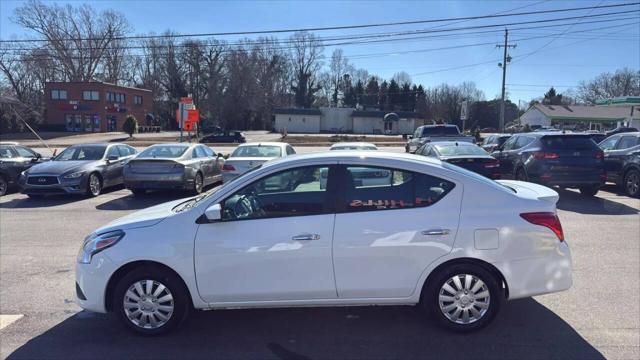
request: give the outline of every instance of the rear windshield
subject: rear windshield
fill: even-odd
[[[545,136],[541,138],[541,142],[544,147],[550,149],[564,150],[577,149],[581,149],[585,150],[590,149],[598,149],[597,145],[590,136],[572,136],[552,135],[550,136]]]
[[[474,145],[434,145],[438,151],[442,156],[447,156],[470,155],[487,155],[486,151],[479,147]]]
[[[172,145],[159,145],[157,146],[153,146],[146,149],[139,154],[138,158],[154,158],[158,157],[165,158],[177,158],[183,155],[188,148],[188,146]]]
[[[459,131],[458,131],[457,127],[453,126],[436,126],[432,127],[427,127],[423,128],[422,133],[422,137],[431,136],[437,136],[460,135]]]
[[[240,146],[232,153],[230,157],[281,157],[281,148],[278,146],[257,146]]]
[[[377,148],[373,146],[359,145],[343,145],[339,146],[335,146],[330,148],[330,150],[377,150]]]

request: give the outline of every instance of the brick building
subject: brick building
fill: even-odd
[[[153,104],[150,90],[120,86],[103,82],[50,82],[45,85],[45,96],[46,114],[44,126],[48,130],[83,132],[98,132],[121,131],[126,117],[130,114],[135,116],[139,124],[146,125],[145,116],[153,111]]]

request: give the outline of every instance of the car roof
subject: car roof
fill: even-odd
[[[1,141],[0,140],[0,145],[19,145],[19,143],[17,142]]]
[[[545,136],[566,136],[585,137],[589,137],[593,134],[583,133],[564,132],[558,131],[541,131],[541,132],[519,133],[513,135],[530,136],[537,137],[539,138]]]
[[[124,145],[126,144],[118,143],[84,143],[80,144],[75,144],[68,146],[70,147],[89,146],[101,146],[120,145]]]
[[[290,162],[303,162],[308,160],[331,161],[347,161],[351,159],[366,159],[393,160],[410,162],[415,163],[428,164],[442,169],[442,163],[440,160],[418,155],[406,153],[400,153],[384,151],[350,150],[331,152],[331,151],[289,156],[276,159],[263,164],[265,168],[274,166],[278,166]]]
[[[368,146],[377,147],[375,144],[366,142],[341,142],[331,145],[331,148],[341,146]]]
[[[159,144],[154,144],[149,146],[149,147],[162,146],[175,146],[190,147],[198,145],[202,145],[198,143],[157,143]]]
[[[284,146],[289,145],[288,143],[280,142],[251,142],[249,143],[244,143],[239,145],[238,147],[255,146]]]
[[[457,141],[435,141],[437,142],[432,142],[428,143],[429,145],[444,146],[473,146],[478,147],[478,145],[469,142]]]
[[[622,133],[618,133],[610,136],[608,137],[613,137],[630,136],[640,136],[640,132],[624,132]]]

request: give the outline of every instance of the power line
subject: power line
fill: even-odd
[[[340,30],[366,28],[421,24],[429,23],[448,22],[462,20],[474,20],[515,16],[535,15],[542,14],[577,11],[596,9],[604,9],[620,7],[624,7],[640,5],[640,2],[632,3],[620,3],[608,5],[603,5],[546,10],[514,13],[473,16],[450,18],[422,20],[395,22],[353,25],[322,27],[266,30],[206,33],[178,34],[150,35],[141,35],[114,37],[113,40],[168,38],[193,37],[228,36],[235,35],[252,35],[282,33],[288,33],[308,31],[317,31]],[[48,42],[48,39],[13,39],[9,40],[0,40],[0,43],[41,42]],[[57,41],[83,41],[102,40],[98,38],[64,38]]]

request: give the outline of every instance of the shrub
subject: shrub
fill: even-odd
[[[136,119],[133,115],[128,115],[123,125],[123,131],[127,133],[131,138],[133,134],[137,132],[138,124],[137,120]]]

